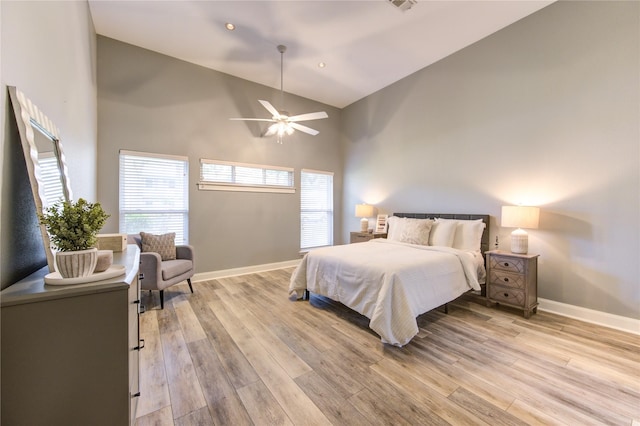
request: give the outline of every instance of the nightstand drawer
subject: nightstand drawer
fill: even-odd
[[[517,290],[510,288],[492,285],[488,290],[488,297],[493,300],[497,302],[503,302],[512,305],[517,306],[524,307],[525,301],[525,292],[522,290]]]
[[[493,254],[490,258],[490,265],[491,269],[493,269],[512,272],[521,274],[525,272],[525,259],[518,258],[511,256],[502,256]]]
[[[525,278],[522,274],[518,274],[507,272],[500,270],[496,270],[492,269],[489,277],[491,284],[494,284],[512,288],[521,289],[525,289]]]
[[[379,238],[386,238],[388,233],[381,233],[361,232],[350,232],[350,243],[366,242],[372,239]]]
[[[351,233],[350,238],[350,243],[353,243],[366,242],[373,238],[373,235],[368,233]]]

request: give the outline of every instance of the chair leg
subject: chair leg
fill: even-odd
[[[160,299],[161,309],[163,309],[164,305],[164,290],[160,290]]]
[[[193,290],[191,280],[189,277],[187,280],[191,293],[193,293]]]

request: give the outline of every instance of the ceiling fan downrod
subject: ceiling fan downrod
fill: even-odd
[[[281,103],[280,108],[283,109],[284,107],[284,99],[283,78],[283,58],[285,51],[286,53],[287,47],[284,45],[278,45],[277,48],[281,55],[281,85]]]

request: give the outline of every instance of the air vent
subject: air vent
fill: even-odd
[[[398,9],[404,12],[404,11],[408,10],[414,5],[417,3],[417,0],[388,0],[388,2]]]

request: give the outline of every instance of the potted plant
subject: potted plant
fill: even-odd
[[[81,198],[77,202],[69,201],[60,201],[44,209],[43,214],[39,215],[40,222],[46,229],[50,236],[52,245],[58,250],[55,257],[57,269],[63,278],[72,278],[90,276],[94,271],[97,260],[98,250],[94,247],[97,242],[97,235],[109,216],[102,208],[100,203],[91,203]]]

